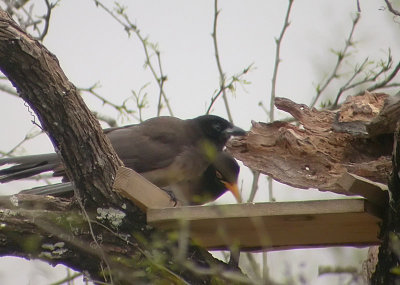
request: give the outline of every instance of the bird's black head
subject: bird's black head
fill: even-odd
[[[241,199],[237,184],[240,167],[234,158],[229,154],[225,152],[218,152],[213,163],[209,166],[203,176],[205,187],[208,192],[207,194],[215,200],[217,198],[228,190],[232,192],[232,193],[239,202],[241,202]]]
[[[223,147],[228,140],[232,136],[242,136],[247,133],[242,129],[233,125],[233,124],[226,120],[220,117],[213,115],[204,115],[193,119],[193,123],[194,121],[202,131],[206,138],[216,145],[218,150],[222,150]]]

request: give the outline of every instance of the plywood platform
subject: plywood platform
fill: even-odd
[[[281,202],[211,206],[198,206],[157,209],[149,209],[147,213],[148,223],[158,228],[166,230],[179,230],[182,226],[182,221],[187,221],[189,228],[189,236],[201,245],[209,249],[225,249],[232,245],[237,245],[243,250],[265,250],[333,246],[366,246],[379,244],[378,235],[381,210],[364,199],[341,199],[335,200],[288,202]]]

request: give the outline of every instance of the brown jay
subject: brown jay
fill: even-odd
[[[222,118],[211,115],[205,115],[193,119],[183,120],[172,117],[159,117],[150,119],[140,124],[103,130],[109,138],[115,150],[125,165],[140,173],[147,179],[159,187],[170,187],[173,191],[186,184],[200,180],[203,174],[208,177],[213,173],[222,173],[213,164],[216,160],[230,136],[235,135],[245,135],[244,131]],[[0,170],[0,182],[4,183],[12,180],[24,178],[47,171],[53,171],[54,176],[66,176],[59,156],[54,153],[48,154],[0,159],[0,165],[13,164],[10,168]],[[227,158],[224,154],[220,160],[230,161],[232,165],[236,163],[233,158]],[[193,203],[190,198],[188,204]],[[182,195],[177,192],[177,196]]]
[[[176,196],[175,198],[184,205],[195,205],[204,204],[213,201],[229,190],[234,196],[238,202],[242,202],[237,183],[240,167],[234,158],[226,152],[218,152],[213,162],[203,173],[203,174],[196,178],[183,181],[174,185],[170,185],[167,189],[171,188],[171,190]]]

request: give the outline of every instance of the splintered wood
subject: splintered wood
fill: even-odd
[[[386,185],[391,168],[391,155],[393,144],[393,132],[400,108],[399,100],[384,94],[366,93],[361,96],[349,96],[346,101],[338,111],[317,110],[301,104],[296,104],[288,99],[276,98],[275,104],[278,109],[288,112],[296,119],[296,123],[276,121],[268,124],[253,122],[251,129],[246,137],[232,139],[228,144],[229,151],[247,166],[270,176],[277,181],[299,188],[316,188],[322,191],[328,191],[348,195],[361,195],[375,203],[381,204],[386,199],[381,186],[372,182],[377,182]],[[364,186],[371,181],[369,192],[364,194],[363,187],[357,188],[348,183],[350,174],[364,178]],[[370,192],[372,188],[378,192],[376,200]],[[390,117],[396,115],[396,119]]]

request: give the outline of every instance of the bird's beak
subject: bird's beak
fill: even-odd
[[[239,192],[239,187],[238,189],[237,183],[230,183],[223,181],[223,183],[228,190],[233,194],[236,199],[238,203],[242,203],[242,199]]]
[[[235,126],[234,126],[230,128],[228,128],[223,132],[226,134],[230,136],[242,136],[246,135],[247,132],[240,128]]]

